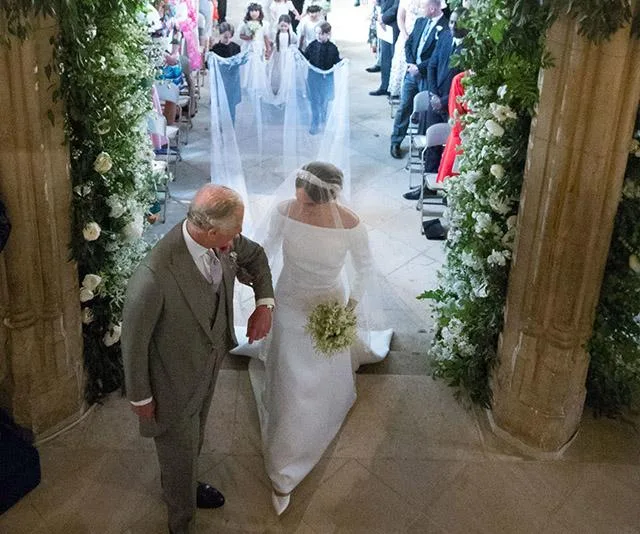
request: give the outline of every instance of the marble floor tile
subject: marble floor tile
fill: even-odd
[[[446,387],[427,376],[384,376],[357,374],[358,400],[349,414],[337,441],[336,454],[343,457],[362,458],[380,457],[385,458],[415,459],[446,458],[450,459],[483,458],[482,444],[474,417],[449,396],[442,396]]]
[[[572,494],[562,502],[553,516],[554,521],[567,528],[573,528],[575,532],[620,533],[640,533],[640,508],[638,504],[640,500],[640,470],[636,467],[629,469],[618,467],[615,474],[611,473],[611,464],[591,464],[582,467],[583,476]],[[622,477],[624,471],[626,476]]]
[[[48,534],[52,533],[42,517],[27,499],[23,499],[17,503],[7,511],[0,515],[0,532],[10,534]]]
[[[420,256],[420,252],[405,244],[391,239],[382,230],[374,229],[369,232],[370,247],[375,261],[376,268],[389,280],[388,276]]]
[[[408,505],[404,499],[355,460],[347,462],[334,476],[327,479],[314,494],[303,516],[303,520],[315,531],[319,533],[349,532],[356,533],[381,533],[405,532],[419,517],[414,508]]]

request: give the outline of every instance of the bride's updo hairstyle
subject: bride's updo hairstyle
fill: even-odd
[[[342,189],[343,183],[343,174],[341,170],[334,165],[326,162],[317,161],[313,161],[301,167],[296,176],[295,185],[296,189],[303,189],[309,198],[316,203],[320,204],[335,200]]]

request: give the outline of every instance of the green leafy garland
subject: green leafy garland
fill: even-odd
[[[58,0],[53,2],[12,0],[4,9],[8,15],[2,28],[5,40],[10,34],[23,39],[27,34],[29,16],[37,13],[56,16],[59,27],[53,64],[60,77],[60,87],[53,90],[53,99],[63,96],[65,107],[65,124],[71,157],[72,205],[72,256],[77,261],[80,280],[79,297],[82,307],[84,358],[87,380],[85,396],[90,404],[122,386],[123,376],[119,339],[123,300],[128,279],[148,248],[141,238],[147,210],[154,200],[155,180],[152,170],[153,154],[146,128],[146,116],[151,108],[152,67],[146,53],[150,45],[145,22],[139,18],[147,3],[141,0]],[[50,78],[52,69],[49,64],[45,71]]]
[[[465,103],[473,112],[463,116],[461,171],[460,177],[448,182],[449,215],[451,226],[446,247],[447,258],[438,289],[424,293],[419,297],[433,299],[436,324],[436,336],[431,352],[435,360],[434,374],[480,405],[490,408],[492,397],[489,378],[497,357],[498,338],[503,326],[503,311],[531,121],[538,98],[537,81],[539,70],[551,64],[551,58],[544,53],[544,33],[559,13],[567,13],[579,21],[582,34],[597,42],[606,39],[630,19],[629,1],[590,0],[544,4],[531,0],[478,0],[460,22],[470,30],[459,63],[473,73],[465,76]],[[629,267],[629,262],[639,269],[640,231],[637,222],[640,193],[637,176],[637,163],[635,159],[628,170],[624,198],[619,212],[590,351],[592,360],[588,378],[588,401],[601,412],[611,414],[630,404],[640,391],[640,336],[638,327],[640,279]]]
[[[492,401],[488,375],[495,363],[498,337],[503,325],[503,313],[520,191],[522,185],[528,138],[533,111],[538,98],[537,77],[543,62],[543,36],[548,23],[548,11],[537,4],[530,5],[525,18],[515,10],[516,2],[505,0],[482,0],[460,21],[469,31],[460,61],[469,72],[462,81],[465,89],[464,102],[473,112],[463,116],[461,176],[447,182],[448,211],[451,225],[446,246],[447,258],[445,268],[439,273],[440,285],[437,290],[424,293],[421,297],[434,299],[437,333],[432,349],[435,359],[434,374],[468,395],[472,401],[488,407]]]

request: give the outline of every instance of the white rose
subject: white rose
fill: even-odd
[[[87,302],[93,299],[95,295],[94,295],[93,291],[85,287],[80,288],[80,293],[79,297],[81,302]]]
[[[640,273],[640,258],[635,254],[633,254],[629,256],[629,267],[636,273]]]
[[[501,85],[497,90],[497,96],[502,99],[503,99],[507,92],[507,86],[505,85]]]
[[[504,176],[505,172],[503,166],[499,164],[492,164],[490,168],[490,173],[495,177],[498,179],[502,179]]]
[[[121,325],[116,325],[110,324],[109,329],[103,336],[103,343],[108,347],[113,345],[120,340],[121,332]]]
[[[104,174],[109,171],[112,167],[113,163],[111,158],[107,152],[101,152],[96,158],[94,162],[94,170],[100,174]]]
[[[98,239],[101,233],[101,229],[99,225],[95,222],[88,222],[83,229],[83,235],[86,241],[94,241]]]
[[[127,241],[133,241],[142,237],[144,226],[144,222],[143,218],[141,214],[136,214],[133,220],[128,223],[123,229],[122,232],[124,236]]]
[[[81,311],[81,319],[83,324],[89,324],[94,321],[94,317],[93,313],[89,307],[83,307]]]
[[[504,129],[498,123],[491,119],[490,119],[485,122],[485,126],[487,130],[488,130],[490,134],[496,137],[501,137],[504,133]]]
[[[94,274],[87,274],[84,278],[82,284],[83,287],[88,289],[94,291],[103,279],[99,276]]]

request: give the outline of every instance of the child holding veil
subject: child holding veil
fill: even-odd
[[[312,119],[309,132],[312,136],[318,133],[327,120],[328,103],[334,98],[334,77],[333,72],[320,72],[329,70],[340,61],[339,52],[335,44],[330,41],[332,26],[326,21],[317,26],[317,39],[309,44],[304,53],[312,68],[309,68],[307,80],[312,114]]]

